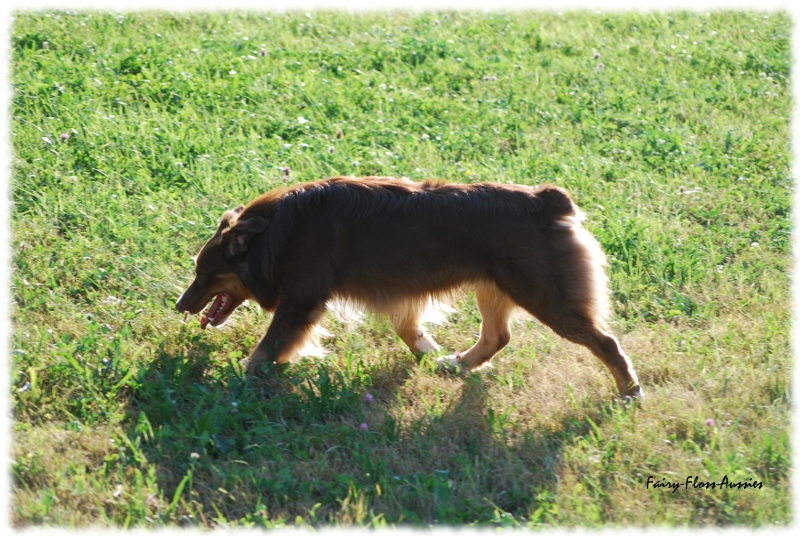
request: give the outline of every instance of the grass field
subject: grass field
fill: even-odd
[[[783,12],[700,13],[336,13],[169,13],[21,12],[12,23],[12,274],[11,403],[13,411],[13,526],[203,527],[323,525],[398,526],[765,526],[791,523],[789,419],[790,320],[789,17]],[[337,174],[556,184],[569,189],[608,256],[616,333],[632,358],[648,399],[639,407],[617,403],[612,377],[596,358],[526,317],[514,322],[512,343],[494,359],[495,368],[458,379],[437,376],[434,355],[418,364],[384,319],[370,318],[356,328],[326,317],[328,358],[300,360],[263,378],[244,377],[238,365],[266,330],[270,315],[244,305],[224,328],[201,331],[195,317],[184,323],[173,305],[193,274],[192,256],[213,232],[223,211],[273,187]],[[471,292],[464,293],[448,323],[431,329],[445,352],[469,347],[481,322]],[[699,487],[726,480],[760,487]]]

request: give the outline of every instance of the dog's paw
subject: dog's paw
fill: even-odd
[[[427,334],[421,331],[418,335],[414,345],[415,350],[420,354],[426,354],[434,352],[440,349],[439,345]]]
[[[449,355],[438,358],[437,361],[438,370],[442,373],[451,374],[456,374],[463,377],[467,375],[468,371],[466,364],[462,361],[458,355]]]
[[[252,374],[254,371],[255,366],[254,366],[250,357],[239,360],[239,364],[245,374]]]
[[[253,352],[250,356],[239,361],[240,366],[244,369],[245,374],[250,375],[254,374],[263,364],[268,362],[268,359],[263,355],[257,352]]]
[[[637,400],[639,402],[643,402],[645,398],[644,393],[640,385],[635,385],[630,391],[629,396],[633,399]]]
[[[637,385],[630,388],[627,394],[623,395],[620,401],[625,404],[641,404],[644,400],[645,396],[643,391],[639,385]]]

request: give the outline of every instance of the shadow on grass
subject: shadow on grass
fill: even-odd
[[[304,361],[246,378],[232,361],[225,365],[208,361],[209,349],[197,343],[183,356],[161,355],[142,370],[130,404],[129,439],[156,468],[162,507],[151,512],[163,524],[214,526],[236,524],[270,527],[285,524],[433,525],[513,525],[548,521],[556,491],[564,446],[589,432],[590,420],[598,424],[605,418],[603,408],[565,415],[545,429],[528,428],[509,419],[508,410],[493,408],[489,398],[490,374],[474,374],[465,379],[441,379],[456,383],[457,396],[441,396],[427,408],[411,411],[406,405],[422,403],[402,399],[403,387],[413,375],[431,374],[409,356],[392,356],[379,363]]]

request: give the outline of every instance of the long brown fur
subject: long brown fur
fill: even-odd
[[[285,363],[302,346],[331,299],[344,298],[389,316],[399,336],[417,355],[439,348],[422,327],[420,319],[426,303],[464,285],[474,285],[482,320],[480,337],[472,349],[440,361],[440,366],[455,365],[464,372],[486,365],[510,340],[509,317],[512,310],[520,306],[564,338],[588,347],[609,368],[622,395],[641,396],[638,377],[616,338],[609,333],[606,321],[609,311],[605,258],[596,240],[580,225],[582,215],[564,189],[548,185],[536,187],[487,183],[466,185],[427,181],[418,183],[403,179],[336,177],[267,192],[245,206],[225,213],[214,236],[202,248],[197,258],[195,280],[177,302],[178,311],[199,314],[214,297],[225,296],[226,306],[212,304],[211,325],[220,325],[245,298],[256,301],[263,309],[274,312],[272,324],[247,361],[248,371],[264,362]]]

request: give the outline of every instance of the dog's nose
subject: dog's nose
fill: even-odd
[[[180,312],[184,312],[183,302],[184,296],[184,294],[182,294],[176,303],[176,309]]]

